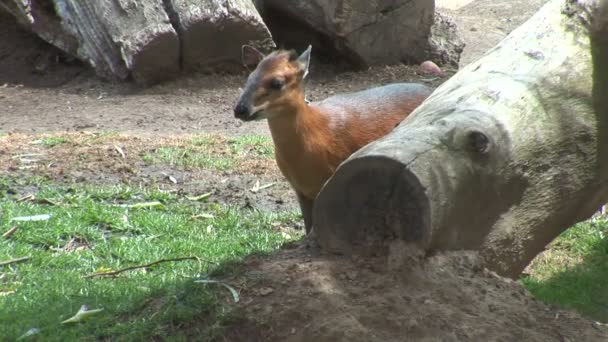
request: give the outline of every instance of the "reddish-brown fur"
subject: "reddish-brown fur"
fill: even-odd
[[[335,171],[339,164],[360,148],[388,133],[430,95],[430,89],[420,85],[403,84],[374,88],[367,91],[331,97],[323,101],[307,104],[304,95],[303,79],[307,71],[309,55],[305,56],[306,52],[295,60],[293,52],[279,51],[265,57],[250,76],[235,110],[236,115],[246,121],[254,119],[267,119],[275,146],[275,158],[282,173],[290,183],[296,192],[304,215],[307,233],[312,227],[312,206],[316,196],[325,182]],[[281,90],[271,89],[271,83],[274,78],[284,82]]]

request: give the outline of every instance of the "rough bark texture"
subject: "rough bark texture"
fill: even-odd
[[[57,18],[53,4],[44,1],[14,0],[0,0],[0,10],[4,10],[14,16],[21,25],[31,30],[43,39],[51,44],[72,55],[77,56],[78,42],[75,37],[66,32]]]
[[[464,249],[479,250],[488,267],[503,275],[516,277],[535,256],[556,236],[574,223],[589,217],[608,199],[608,146],[606,100],[606,75],[605,59],[598,63],[598,56],[608,48],[605,37],[591,40],[582,19],[586,16],[581,8],[591,8],[594,1],[552,0],[526,23],[514,31],[484,57],[468,66],[438,88],[430,98],[391,133],[357,152],[341,165],[317,198],[314,211],[315,231],[322,247],[341,253],[366,252],[386,252],[390,240],[401,239],[427,250]]]
[[[48,1],[0,0],[0,7],[12,14],[24,25],[50,43],[88,63],[102,76],[107,78],[124,79],[130,76],[140,83],[149,84],[172,77],[179,72],[181,62],[189,69],[197,69],[203,66],[215,66],[228,62],[236,62],[240,57],[240,45],[247,43],[264,48],[273,47],[271,37],[251,1],[243,0],[232,0],[221,2],[210,0],[203,1],[183,0],[104,0],[92,1],[58,0]]]
[[[241,48],[243,44],[252,45],[264,51],[268,51],[275,47],[269,31],[263,22],[251,0],[204,1],[182,0],[171,0],[171,10],[178,26],[178,30],[181,34],[182,52],[182,61],[184,69],[200,69],[206,67],[214,67],[225,64],[241,65]]]
[[[435,12],[434,19],[434,23],[431,28],[431,33],[428,39],[429,45],[429,59],[440,65],[449,65],[458,68],[461,54],[465,46],[463,39],[459,36],[457,27],[452,18],[439,12]]]
[[[364,66],[376,64],[392,64],[402,62],[421,62],[429,57],[429,34],[434,21],[434,1],[418,0],[347,1],[343,0],[263,0],[264,8],[274,11],[274,16],[287,17],[291,20],[302,23],[310,30],[322,34],[333,46],[336,51],[358,65]]]

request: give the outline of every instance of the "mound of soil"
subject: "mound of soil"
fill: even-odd
[[[393,252],[388,258],[362,259],[327,255],[301,244],[284,250],[270,258],[251,258],[246,264],[247,273],[230,281],[242,288],[240,308],[243,319],[238,320],[223,338],[229,341],[499,341],[608,341],[608,329],[604,326],[590,321],[575,313],[555,309],[538,302],[517,282],[497,276],[483,268],[475,253],[463,251],[424,257],[401,252],[411,250],[404,246],[394,246]]]

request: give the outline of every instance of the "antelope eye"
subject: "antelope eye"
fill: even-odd
[[[269,86],[271,89],[278,90],[282,89],[284,85],[284,81],[275,78],[270,81]]]

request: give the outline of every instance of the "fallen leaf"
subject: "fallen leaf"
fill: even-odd
[[[11,221],[43,221],[48,220],[52,217],[51,216],[50,214],[40,214],[42,215],[25,216],[15,217],[10,220]]]
[[[89,318],[89,317],[102,311],[103,311],[103,308],[89,310],[87,306],[86,305],[82,305],[78,312],[73,316],[61,322],[61,324],[72,323],[76,323],[84,320]]]
[[[58,202],[54,202],[56,201],[46,198],[42,198],[37,200],[37,203],[42,204],[46,204],[55,206],[59,206],[61,204]]]
[[[37,334],[40,333],[40,329],[38,328],[32,328],[27,331],[27,332],[20,336],[17,340],[21,340]]]
[[[105,267],[100,267],[95,270],[95,273],[102,273],[109,272],[113,271],[113,269]]]
[[[203,200],[208,198],[214,193],[210,192],[207,192],[209,193],[205,193],[198,196],[186,197],[189,200],[194,201],[198,201]]]
[[[239,297],[238,293],[234,288],[229,285],[219,281],[215,280],[201,279],[203,280],[195,280],[194,282],[198,283],[209,284],[218,284],[228,289],[232,296],[235,303],[239,303]]]
[[[119,206],[124,207],[125,207],[133,209],[145,208],[154,207],[162,207],[163,205],[161,202],[157,201],[154,201],[150,202],[146,202],[131,204],[124,204]]]
[[[127,158],[126,157],[125,153],[124,152],[120,146],[119,148],[119,146],[115,144],[113,145],[115,150],[120,154],[123,159]]]
[[[269,287],[265,287],[263,288],[262,288],[258,291],[260,295],[265,296],[266,296],[274,292],[274,289]]]
[[[0,297],[4,297],[15,293],[16,292],[15,289],[0,289]]]
[[[22,154],[16,155],[10,158],[13,159],[22,159],[28,157],[41,156],[45,155],[42,153],[29,153],[25,154]]]
[[[253,188],[250,189],[250,191],[254,192],[254,193],[267,188],[274,186],[276,183],[274,182],[270,183],[260,186],[259,180],[258,182],[257,180],[256,183]]]
[[[207,219],[213,219],[214,217],[214,215],[210,214],[202,213],[204,214],[198,214],[190,217],[191,220],[200,219],[200,218]]]
[[[31,201],[32,201],[36,198],[34,194],[28,194],[16,200],[16,202]]]

